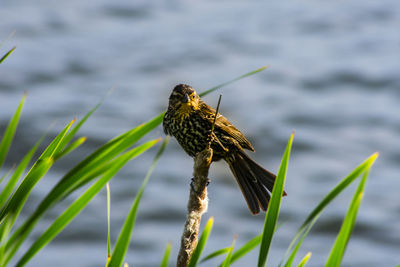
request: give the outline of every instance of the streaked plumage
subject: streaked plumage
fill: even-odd
[[[244,151],[244,149],[255,151],[251,144],[242,133],[223,116],[218,112],[211,145],[213,152],[213,161],[217,161],[223,159],[227,162],[239,185],[252,214],[258,214],[261,208],[264,212],[267,208],[270,197],[269,190],[271,193],[275,180],[275,175],[266,170],[250,158]],[[169,99],[169,105],[163,121],[163,127],[166,134],[174,136],[185,151],[192,157],[206,148],[209,142],[212,124],[214,120],[215,110],[202,101],[193,88],[187,85],[181,84],[175,87]]]

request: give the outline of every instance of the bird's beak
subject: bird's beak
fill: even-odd
[[[185,94],[184,100],[183,101],[184,103],[188,103],[190,100],[190,98],[188,94]]]

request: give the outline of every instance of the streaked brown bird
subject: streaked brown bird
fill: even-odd
[[[213,156],[212,161],[225,160],[228,164],[240,187],[249,208],[253,215],[258,214],[261,210],[266,211],[275,180],[276,176],[262,167],[248,156],[243,149],[247,149],[254,152],[254,149],[251,144],[242,133],[223,116],[218,112],[213,133],[211,131],[216,111],[201,100],[197,93],[191,86],[183,84],[178,84],[173,90],[170,96],[168,109],[163,120],[163,127],[166,134],[174,136],[185,151],[192,157],[206,148],[210,140],[213,151]]]

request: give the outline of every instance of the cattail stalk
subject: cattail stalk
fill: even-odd
[[[217,116],[221,99],[221,95],[220,95],[213,124],[211,129],[210,138],[211,141],[206,149],[196,155],[194,159],[194,169],[187,209],[188,209],[188,214],[181,239],[181,245],[177,260],[177,267],[186,267],[190,260],[190,258],[196,247],[198,240],[200,224],[202,215],[207,211],[208,205],[207,187],[209,183],[208,174],[210,165],[212,161],[213,151],[210,147],[211,142],[215,136],[213,132],[215,123]]]

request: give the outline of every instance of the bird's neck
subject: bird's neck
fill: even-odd
[[[193,112],[199,108],[199,106],[198,105],[194,105],[190,103],[184,103],[178,108],[176,113],[179,118],[182,119],[182,120],[187,118]]]

